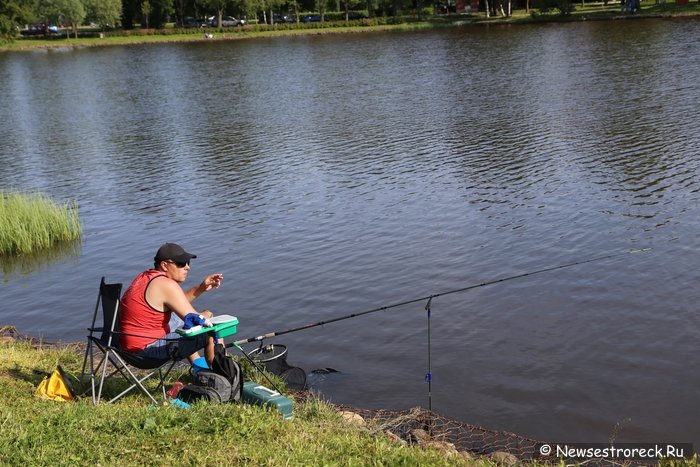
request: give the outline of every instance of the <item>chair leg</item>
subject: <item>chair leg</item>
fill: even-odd
[[[148,396],[154,404],[158,405],[159,403],[148,390],[144,387],[142,383],[153,375],[150,374],[140,379],[139,379],[134,376],[135,380],[133,381],[132,385],[110,400],[109,399],[109,403],[113,403],[128,393],[137,386],[144,395]]]
[[[89,338],[87,345],[81,372],[80,383],[80,395],[83,396],[89,392],[90,392],[94,403],[96,403],[95,390],[95,374],[98,370],[102,362],[99,363],[96,369],[94,363],[94,344]],[[89,361],[89,372],[90,386],[86,389],[86,379],[88,367],[88,359]]]
[[[170,364],[164,374],[162,371],[162,367],[159,371],[160,383],[160,387],[162,391],[164,401],[165,400],[167,400],[167,396],[165,386],[165,380],[169,375],[176,364],[178,362],[174,359]]]
[[[91,351],[90,358],[90,383],[91,387],[90,389],[93,402],[94,406],[98,402],[96,398],[95,387],[95,374],[96,370],[94,366],[94,355]],[[102,363],[98,364],[98,369]]]
[[[99,386],[96,398],[93,398],[95,404],[98,404],[101,398],[102,391],[104,383],[106,376],[107,368],[111,351],[110,349],[106,349],[105,356],[102,362],[102,375],[100,379]],[[94,395],[94,388],[93,393]]]
[[[85,373],[87,365],[87,362],[88,356],[92,357],[92,349],[91,351],[92,346],[91,342],[88,338],[88,341],[84,358],[82,368],[80,380],[80,390],[84,395],[84,387]]]
[[[84,363],[85,368],[82,374],[86,374],[88,364],[87,360],[89,357],[90,373],[90,388],[86,390],[83,394],[90,390],[93,402],[96,406],[102,399],[102,395],[105,381],[117,374],[121,374],[122,377],[130,383],[130,386],[117,395],[110,399],[108,403],[115,402],[135,388],[137,388],[152,401],[155,405],[167,400],[167,395],[165,385],[165,381],[178,361],[173,360],[167,365],[151,371],[143,377],[140,377],[130,370],[129,366],[116,351],[110,348],[103,348],[98,345],[104,354],[101,360],[95,366],[94,357],[94,347],[90,346]],[[156,390],[160,389],[162,400],[158,401],[150,391],[144,386],[144,382],[156,374],[158,375],[159,381]],[[107,367],[112,365],[114,370],[108,372]]]
[[[142,383],[157,373],[158,373],[160,380],[159,385],[162,389],[163,398],[161,402],[167,401],[167,396],[164,387],[164,377],[162,374],[162,369],[160,368],[147,374],[141,378],[137,377],[128,367],[128,366],[117,353],[112,353],[113,356],[121,366],[120,370],[126,379],[132,383],[130,386],[109,401],[111,403],[117,400],[129,392],[136,387],[145,395],[149,397],[153,403],[157,405],[159,403],[145,387]],[[167,375],[175,362],[173,363],[166,373]]]

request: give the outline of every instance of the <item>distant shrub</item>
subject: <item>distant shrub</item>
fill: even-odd
[[[540,14],[548,14],[555,10],[562,16],[568,16],[575,10],[575,6],[571,0],[536,0],[534,6],[534,7],[538,9]]]

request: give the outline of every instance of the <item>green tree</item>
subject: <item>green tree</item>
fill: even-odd
[[[122,0],[82,0],[86,10],[86,19],[97,24],[103,30],[107,27],[114,27],[119,23],[122,12]]]
[[[182,24],[182,20],[186,15],[185,10],[186,12],[187,3],[189,3],[185,0],[174,0],[173,5],[175,14],[176,22],[178,25]]]
[[[375,4],[374,0],[366,0],[366,8],[368,12],[368,16],[370,17],[374,17],[375,16],[374,11],[374,4]],[[418,5],[421,6],[421,2],[422,1],[418,0]]]
[[[225,11],[231,2],[231,0],[206,0],[205,5],[210,9],[216,12],[217,19],[217,23],[221,30],[222,19]]]
[[[324,22],[325,20],[326,4],[326,0],[316,0],[316,9],[320,14],[321,18],[321,22]]]
[[[263,0],[262,3],[263,7],[263,11],[264,17],[266,16],[265,12],[269,12],[269,21],[271,25],[274,21],[274,11],[279,9],[283,3],[283,0]],[[264,18],[266,21],[267,23],[267,18]]]
[[[143,17],[143,23],[145,23],[145,28],[148,29],[149,25],[149,18],[151,14],[152,10],[151,4],[150,4],[149,0],[145,0],[141,5],[141,10]]]
[[[16,36],[21,25],[35,20],[35,14],[28,2],[20,0],[0,0],[0,37],[4,40],[11,40]]]
[[[78,26],[82,23],[86,16],[86,12],[81,0],[60,0],[63,2],[61,18],[62,22],[70,24],[76,38],[78,37],[77,32]]]
[[[85,10],[80,0],[38,0],[37,5],[37,16],[47,24],[55,24],[66,23],[70,24],[77,37],[77,26],[82,22],[85,17]],[[48,34],[48,27],[45,32]]]
[[[265,10],[264,1],[262,0],[235,0],[233,3],[235,10],[241,13],[245,17],[257,17],[258,12]]]
[[[288,6],[292,9],[296,22],[299,23],[299,12],[300,6],[298,1],[296,0],[292,0],[288,2]]]
[[[125,29],[132,29],[135,27],[135,23],[140,22],[141,12],[141,0],[122,0],[122,27]]]
[[[151,8],[151,12],[149,18],[151,26],[159,29],[164,27],[170,16],[174,14],[175,12],[173,4],[173,0],[149,0]]]

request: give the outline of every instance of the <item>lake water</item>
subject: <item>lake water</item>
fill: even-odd
[[[43,191],[58,200],[77,200],[85,229],[82,244],[37,259],[3,260],[0,322],[47,340],[82,341],[95,303],[99,278],[126,283],[149,265],[160,243],[175,240],[196,254],[187,286],[216,271],[225,274],[223,287],[200,298],[196,306],[240,317],[239,338],[278,331],[498,279],[610,255],[621,255],[434,298],[431,305],[432,410],[454,419],[547,441],[607,442],[700,442],[698,350],[700,285],[700,174],[698,21],[642,20],[510,27],[463,28],[446,31],[295,37],[241,41],[0,53],[0,190]],[[314,379],[314,388],[333,401],[359,407],[397,409],[428,405],[428,328],[424,301],[285,335],[269,341],[289,346],[289,362],[307,369],[334,368],[341,373]]]

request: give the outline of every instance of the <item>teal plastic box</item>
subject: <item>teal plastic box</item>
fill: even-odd
[[[284,419],[289,420],[293,418],[293,408],[292,401],[278,392],[251,381],[245,381],[243,387],[243,402],[263,406],[267,406],[274,407],[282,415]]]
[[[214,316],[211,320],[213,327],[196,326],[188,330],[179,328],[175,331],[182,336],[193,336],[207,332],[217,332],[218,337],[222,338],[227,337],[236,333],[239,322],[236,317],[229,315]]]

